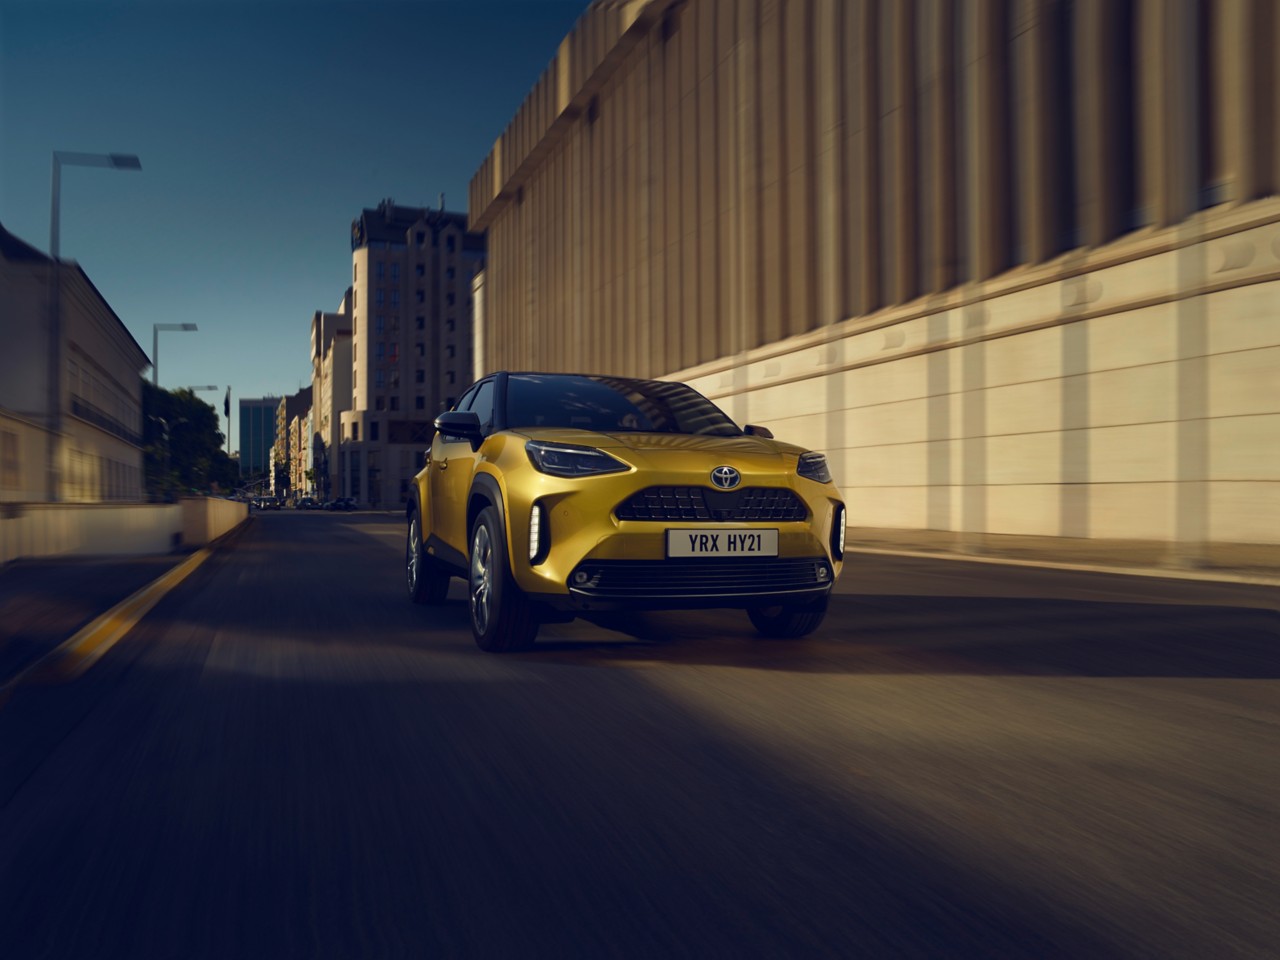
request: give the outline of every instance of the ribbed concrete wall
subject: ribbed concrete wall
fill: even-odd
[[[856,525],[1072,537],[1280,543],[1280,139],[1280,14],[1274,0],[965,0],[690,0],[595,4],[571,34],[471,184],[471,225],[489,229],[481,367],[585,370],[689,379],[736,414],[831,452]]]

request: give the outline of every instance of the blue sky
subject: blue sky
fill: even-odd
[[[229,448],[237,449],[235,398],[288,394],[309,383],[309,328],[314,310],[334,310],[350,280],[350,220],[387,196],[404,205],[436,205],[442,191],[449,210],[465,211],[468,181],[585,8],[588,0],[405,0],[337,3],[307,0],[92,0],[0,0],[0,224],[42,251],[49,247],[52,151],[137,153],[142,172],[64,166],[61,181],[60,253],[79,262],[149,356],[154,323],[196,322],[196,333],[161,333],[159,373],[161,386],[231,385],[233,422]],[[199,394],[221,410],[222,392]]]

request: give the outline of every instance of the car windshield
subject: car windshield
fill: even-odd
[[[690,387],[679,383],[622,378],[563,375],[516,374],[509,377],[507,390],[506,423],[509,428],[532,427],[575,428],[603,432],[639,432],[739,436],[743,431],[717,407]]]

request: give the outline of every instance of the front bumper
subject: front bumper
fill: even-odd
[[[728,557],[651,560],[585,560],[570,574],[568,596],[540,596],[555,608],[577,611],[643,609],[690,609],[769,606],[781,603],[801,603],[826,596],[835,580],[835,572],[827,557],[729,558]]]

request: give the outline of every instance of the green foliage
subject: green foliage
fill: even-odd
[[[236,465],[222,448],[225,439],[220,430],[216,409],[185,388],[170,392],[143,380],[143,436],[146,489],[150,499],[171,502],[179,496],[196,493],[229,492],[240,482]]]

